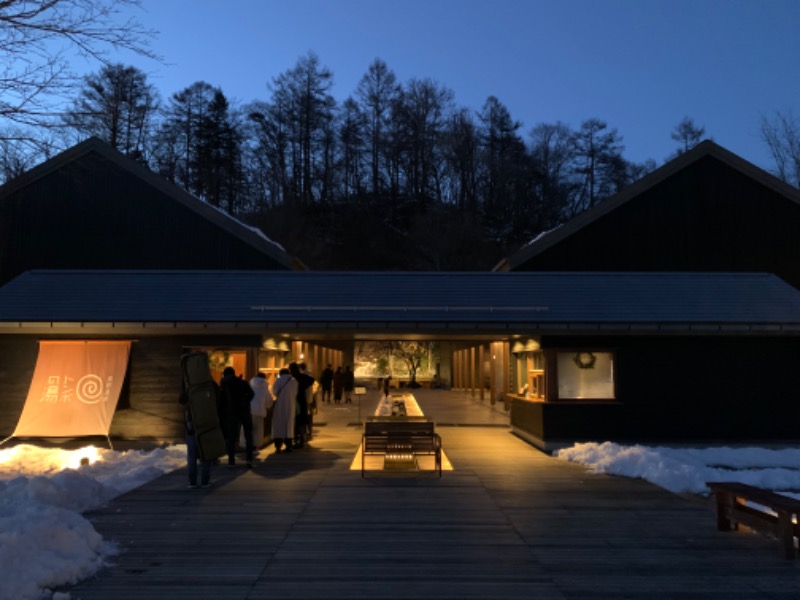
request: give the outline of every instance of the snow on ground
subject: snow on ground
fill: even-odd
[[[771,490],[800,498],[800,448],[770,449],[754,447],[733,448],[725,447],[693,448],[672,447],[624,446],[609,442],[577,444],[554,453],[559,459],[583,464],[595,472],[644,479],[675,493],[705,494],[709,492],[704,482],[717,481],[735,481]]]
[[[94,575],[117,552],[113,540],[104,540],[81,513],[102,506],[115,497],[186,464],[186,448],[182,445],[148,451],[118,452],[88,447],[73,451],[20,445],[0,451],[0,560],[4,573],[0,581],[0,600],[37,600],[51,597],[55,600],[69,600],[70,594],[50,592],[53,588],[73,584]],[[786,493],[800,498],[800,449],[726,448],[682,448],[626,446],[606,442],[581,444],[556,452],[557,459],[580,463],[597,472],[644,479],[675,493],[707,494],[706,481],[737,481]]]
[[[0,580],[0,600],[30,600],[51,597],[51,588],[75,583],[96,573],[116,552],[115,543],[103,539],[81,513],[102,506],[115,497],[186,464],[186,447],[179,445],[147,451],[116,452],[90,446],[74,451],[33,446],[26,444],[0,450],[0,563],[3,567],[3,576]],[[54,600],[68,600],[69,594],[56,594]]]

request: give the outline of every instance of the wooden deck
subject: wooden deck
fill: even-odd
[[[328,421],[308,448],[288,454],[266,455],[253,471],[214,467],[211,490],[186,490],[186,470],[176,471],[121,497],[88,516],[106,539],[119,542],[121,553],[110,568],[68,590],[73,600],[182,599],[485,599],[692,598],[800,598],[800,561],[785,561],[776,555],[774,543],[756,534],[730,536],[717,532],[712,501],[679,497],[642,481],[594,474],[542,454],[500,427],[443,427],[439,429],[453,468],[440,479],[433,473],[373,473],[366,479],[349,469],[360,442],[360,429]]]

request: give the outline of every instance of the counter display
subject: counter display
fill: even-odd
[[[407,394],[391,394],[381,399],[376,408],[374,415],[376,417],[422,417],[424,416],[414,396],[406,393]]]

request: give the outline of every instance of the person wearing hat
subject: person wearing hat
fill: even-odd
[[[240,430],[243,430],[245,440],[246,466],[252,468],[254,451],[253,442],[253,427],[250,403],[255,394],[248,382],[237,376],[233,367],[226,367],[223,371],[223,375],[220,385],[226,408],[226,418],[228,430],[226,437],[226,442],[229,465],[235,465],[235,452]]]

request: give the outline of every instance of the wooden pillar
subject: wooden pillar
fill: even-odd
[[[468,358],[466,349],[460,351],[460,387],[461,391],[467,391],[468,385],[468,369],[467,360]]]
[[[497,389],[497,380],[496,373],[498,361],[496,357],[499,344],[495,342],[491,342],[488,347],[489,351],[489,369],[490,367],[489,383],[490,404],[494,405],[498,396]]]
[[[477,379],[478,383],[479,391],[479,397],[482,403],[485,399],[485,389],[483,376],[484,362],[486,357],[485,350],[485,345],[481,344],[478,349]]]
[[[470,395],[473,399],[475,395],[475,350],[474,346],[469,348],[468,353],[468,373],[469,379],[468,386],[470,391]]]
[[[452,388],[455,390],[459,390],[461,385],[460,374],[460,351],[454,351],[452,354]]]
[[[453,351],[451,361],[451,389],[455,390],[459,389],[459,351]]]

